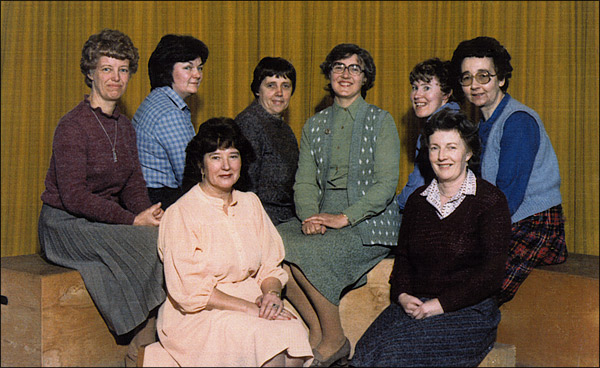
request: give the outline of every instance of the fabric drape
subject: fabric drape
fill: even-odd
[[[79,68],[81,49],[88,37],[104,28],[115,28],[129,35],[140,53],[139,70],[132,78],[120,105],[129,119],[150,90],[147,68],[148,58],[162,36],[168,33],[190,34],[204,41],[210,50],[199,92],[188,101],[195,127],[214,116],[234,117],[254,99],[250,87],[254,66],[263,56],[280,56],[292,62],[297,72],[297,86],[286,118],[298,138],[304,123],[326,99],[326,81],[318,67],[332,47],[343,42],[355,43],[371,52],[377,67],[375,84],[365,100],[390,112],[397,124],[402,146],[399,189],[403,187],[412,168],[416,137],[416,120],[409,101],[410,86],[408,78],[411,69],[419,62],[435,56],[448,60],[460,41],[483,35],[496,37],[510,52],[514,69],[508,93],[540,113],[559,160],[569,252],[599,255],[599,107],[599,3],[594,1],[417,1],[181,1],[2,1],[1,6],[1,233],[1,256],[29,254],[39,251],[36,228],[44,177],[49,163],[53,132],[60,118],[88,91]]]

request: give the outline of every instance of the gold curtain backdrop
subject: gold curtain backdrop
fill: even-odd
[[[163,2],[159,1],[1,1],[1,256],[38,253],[37,222],[51,150],[53,133],[59,119],[89,93],[79,69],[80,51],[88,37],[104,28],[119,29],[130,36],[140,53],[140,66],[121,102],[121,107],[130,118],[150,90],[146,61],[161,37],[167,33],[190,34],[204,41],[210,51],[199,93],[188,100],[195,126],[214,116],[234,117],[253,100],[250,85],[255,64],[264,56],[280,56],[292,61],[297,71],[297,86],[286,117],[298,138],[304,123],[326,96],[326,81],[318,67],[333,46],[343,42],[357,43],[371,52],[377,67],[375,86],[368,92],[367,101],[388,110],[395,119],[403,146],[398,191],[402,188],[412,168],[415,134],[415,122],[410,104],[408,74],[416,63],[435,56],[448,60],[460,41],[482,35],[495,37],[509,50],[514,70],[508,92],[515,98],[536,110],[542,118],[559,159],[569,252],[599,255],[599,115],[599,49],[599,3],[568,1],[463,1],[457,2],[435,1],[234,1]]]

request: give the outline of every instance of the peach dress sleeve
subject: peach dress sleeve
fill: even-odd
[[[196,185],[178,201],[169,207],[162,219],[159,229],[158,251],[164,266],[168,298],[160,308],[157,323],[158,335],[162,346],[180,366],[259,366],[285,350],[292,356],[305,358],[305,364],[311,364],[312,354],[306,330],[299,320],[273,321],[251,316],[241,312],[205,309],[212,291],[216,288],[228,294],[253,302],[261,294],[260,283],[268,277],[277,277],[284,286],[287,281],[287,274],[280,265],[284,257],[284,247],[280,236],[254,193],[235,192],[227,214],[223,210],[223,202],[219,199],[208,196]]]

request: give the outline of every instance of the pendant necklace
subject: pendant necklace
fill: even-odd
[[[117,129],[117,122],[115,119],[115,136],[114,143],[111,141],[109,136],[103,125],[100,121],[93,109],[93,108],[90,107],[95,117],[105,134],[111,146],[112,150],[113,157],[113,161],[116,163],[117,161],[116,146],[118,130]]]

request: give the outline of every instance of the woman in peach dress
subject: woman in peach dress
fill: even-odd
[[[301,321],[283,306],[281,291],[288,277],[280,265],[284,257],[284,248],[280,236],[254,193],[238,191],[231,189],[238,179],[247,144],[243,139],[235,122],[228,118],[213,118],[202,124],[197,134],[188,145],[185,176],[196,181],[194,186],[165,212],[159,230],[158,251],[164,266],[168,297],[159,310],[157,326],[160,343],[179,366],[308,366],[313,360],[307,332]]]

